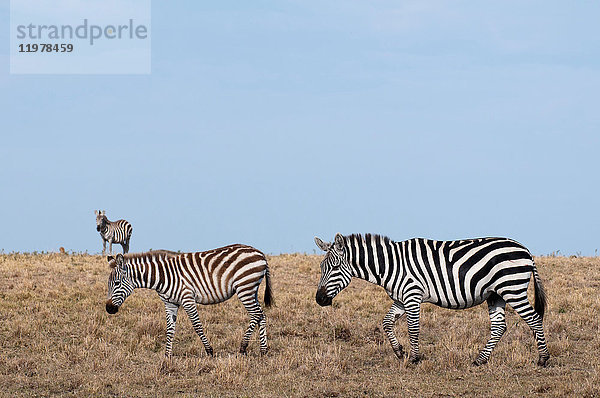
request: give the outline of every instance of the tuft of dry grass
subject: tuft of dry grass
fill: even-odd
[[[528,396],[600,396],[599,360],[600,258],[540,257],[536,261],[550,301],[545,324],[551,359],[546,369],[536,367],[537,353],[531,332],[512,310],[507,310],[508,330],[494,352],[488,365],[472,368],[471,363],[489,336],[489,322],[485,305],[468,310],[454,311],[424,304],[421,325],[421,347],[426,359],[417,366],[397,361],[381,328],[381,320],[392,303],[381,288],[356,279],[335,299],[332,307],[322,308],[315,303],[314,296],[319,277],[320,256],[289,254],[269,257],[277,306],[266,311],[270,350],[268,356],[260,357],[257,336],[253,336],[247,358],[236,354],[249,319],[236,297],[223,304],[199,307],[207,336],[215,350],[215,358],[207,357],[185,314],[179,315],[174,343],[174,358],[164,361],[165,324],[163,304],[153,291],[137,290],[125,303],[117,315],[110,316],[105,312],[106,284],[109,271],[101,256],[53,254],[0,254],[0,383],[2,396],[165,396],[169,395],[231,397],[259,396],[298,397],[492,396],[501,397]],[[407,348],[408,340],[405,319],[400,319],[396,328],[399,340]]]

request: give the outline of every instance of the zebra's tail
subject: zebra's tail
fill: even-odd
[[[535,310],[543,321],[545,310],[547,306],[547,299],[545,291],[540,277],[538,273],[537,268],[533,262],[534,294],[535,292],[534,305]]]
[[[273,295],[271,282],[270,273],[268,265],[266,266],[265,283],[264,303],[266,307],[270,307],[274,305],[274,297]]]

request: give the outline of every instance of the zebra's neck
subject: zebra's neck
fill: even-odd
[[[165,288],[169,286],[169,280],[174,277],[175,268],[169,265],[168,256],[164,254],[150,253],[134,254],[130,255],[130,269],[132,281],[135,288],[144,288],[156,290],[159,293],[164,293]]]
[[[397,273],[400,268],[401,260],[396,243],[382,236],[366,234],[367,235],[353,235],[345,237],[345,241],[353,276],[360,278],[379,285],[385,288],[391,274]]]

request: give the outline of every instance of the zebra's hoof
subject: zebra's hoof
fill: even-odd
[[[417,355],[413,355],[409,357],[409,361],[413,364],[417,364],[423,360],[424,358],[423,354],[419,354]]]
[[[239,352],[240,354],[245,356],[247,355],[247,351],[246,348],[240,348]]]
[[[172,357],[170,356],[165,356],[161,362],[160,368],[160,372],[166,374],[167,374],[171,371],[172,367]]]
[[[550,357],[542,357],[540,356],[538,361],[537,364],[537,365],[541,367],[545,367],[547,366],[547,362],[549,358]]]
[[[394,349],[394,353],[399,360],[404,360],[404,356],[405,354],[402,346],[400,346],[399,349],[395,350]]]
[[[206,348],[206,352],[208,356],[214,357],[214,353],[212,347],[208,347],[210,348]]]
[[[477,358],[473,363],[472,362],[473,366],[479,366],[483,365],[487,363],[487,360],[485,359]]]
[[[268,353],[268,349],[261,349],[260,351],[260,355],[263,356],[267,354]]]

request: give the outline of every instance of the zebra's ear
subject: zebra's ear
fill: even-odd
[[[117,268],[118,266],[121,270],[121,271],[125,272],[126,270],[125,264],[124,257],[121,253],[117,254],[115,261]]]
[[[340,251],[342,250],[344,243],[344,236],[339,233],[338,232],[335,236],[334,243],[336,249]]]
[[[108,257],[107,255],[107,262],[108,262],[110,267],[113,268],[115,267],[114,257],[109,255]]]
[[[98,215],[98,210],[96,210],[94,211],[95,215]]]
[[[328,251],[331,245],[329,243],[323,242],[320,238],[316,237],[314,239],[316,244],[320,249],[324,251]]]

